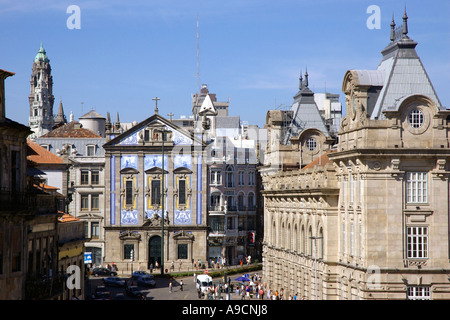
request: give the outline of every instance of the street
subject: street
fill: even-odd
[[[193,277],[177,278],[172,278],[172,292],[169,292],[169,287],[170,279],[166,278],[161,278],[155,277],[156,286],[148,288],[139,286],[146,300],[199,300],[198,294],[196,288]],[[110,293],[109,298],[107,299],[128,300],[143,300],[139,297],[134,297],[127,295],[124,287],[118,287],[105,285],[103,279],[106,277],[98,277],[90,276],[88,282],[86,290],[86,296],[93,299],[94,292],[98,286],[105,286],[105,290]],[[242,298],[233,291],[230,295],[230,300],[239,300]],[[131,278],[125,276],[120,278],[127,280],[128,285],[137,285],[136,280],[132,283]],[[217,285],[223,278],[213,278],[213,284]],[[221,293],[221,299],[227,299],[225,293]],[[181,290],[180,281],[183,280],[183,290]],[[236,285],[240,283],[232,281],[232,284]],[[205,297],[200,298],[205,300]],[[232,277],[233,280],[236,277]]]

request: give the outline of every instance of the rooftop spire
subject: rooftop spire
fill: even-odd
[[[392,20],[390,25],[391,29],[390,34],[390,39],[392,43],[395,39],[395,24],[396,26],[394,19],[394,12],[392,15]]]
[[[300,72],[300,76],[299,81],[300,79],[299,84],[299,90],[302,90],[303,86],[303,82],[302,69]]]
[[[408,17],[406,11],[406,3],[405,5],[405,9],[404,14],[402,20],[403,18],[403,23],[402,30],[403,38],[407,37],[408,30],[407,21]]]
[[[40,60],[43,60],[45,62],[49,62],[49,60],[47,56],[46,57],[46,52],[44,48],[43,47],[43,43],[41,40],[41,44],[37,54],[36,55],[34,61],[37,62]]]
[[[62,102],[61,98],[60,101],[57,115],[55,121],[56,124],[63,124],[67,123],[66,116],[65,118]]]
[[[308,87],[309,83],[308,82],[308,76],[307,67],[306,69],[305,75],[305,79],[304,86],[307,87]]]

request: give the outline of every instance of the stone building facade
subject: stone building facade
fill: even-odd
[[[283,286],[288,294],[298,294],[309,299],[446,299],[450,298],[449,267],[449,165],[450,146],[448,136],[450,111],[442,106],[415,48],[417,43],[408,37],[407,16],[405,11],[402,27],[396,29],[394,20],[391,25],[391,42],[382,52],[382,60],[376,70],[348,70],[344,77],[342,89],[346,96],[347,114],[342,121],[338,136],[338,142],[330,151],[301,168],[275,171],[266,169],[263,175],[265,206],[264,274],[270,287],[280,290]]]

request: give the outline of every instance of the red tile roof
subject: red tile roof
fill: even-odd
[[[63,162],[62,158],[54,154],[41,146],[35,142],[28,139],[27,140],[28,147],[27,154],[27,160],[28,160],[36,164],[62,164]]]
[[[80,219],[73,216],[67,213],[64,213],[60,211],[58,212],[61,213],[63,213],[64,214],[62,216],[58,218],[59,222],[67,222],[76,221],[80,221]]]
[[[328,157],[328,154],[332,153],[334,151],[328,151],[321,156],[315,159],[304,167],[303,168],[303,169],[314,168],[315,165],[324,166],[325,166],[325,164],[331,161]]]
[[[58,138],[102,138],[90,130],[82,127],[80,123],[76,121],[72,121],[68,123],[49,132],[41,136],[43,138],[47,138],[51,137]]]

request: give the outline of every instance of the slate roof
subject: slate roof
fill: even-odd
[[[351,70],[356,71],[361,85],[366,85],[381,88],[376,98],[373,108],[369,108],[369,114],[371,119],[384,119],[383,111],[395,111],[399,106],[398,102],[408,96],[418,94],[426,96],[433,100],[436,104],[438,108],[443,108],[425,69],[415,49],[417,43],[407,36],[407,25],[402,36],[396,39],[391,38],[391,43],[382,50],[382,59],[376,70]],[[406,11],[403,20],[403,25],[407,24]]]
[[[300,90],[294,97],[294,102],[291,107],[293,114],[293,119],[290,125],[288,126],[286,135],[284,140],[284,144],[288,144],[291,138],[298,135],[300,132],[306,129],[313,128],[320,130],[327,136],[329,136],[329,132],[321,115],[314,99],[314,94],[308,87],[308,83],[307,79],[304,83],[301,79]],[[308,76],[306,72],[306,80]]]

